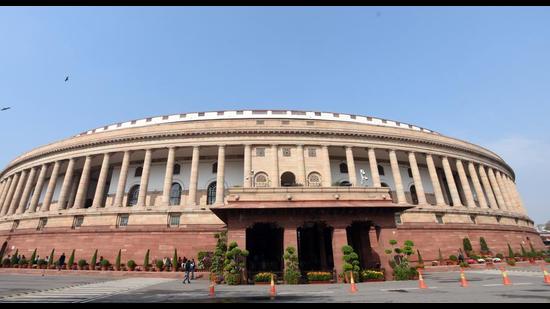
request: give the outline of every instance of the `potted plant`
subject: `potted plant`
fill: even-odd
[[[360,262],[359,261],[359,257],[352,247],[348,245],[342,247],[343,258],[344,262],[343,268],[343,272],[342,276],[343,276],[345,282],[348,283],[351,281],[350,272],[353,272],[353,276],[356,281],[358,281],[360,268],[359,266]]]
[[[162,260],[157,260],[155,264],[156,268],[156,271],[160,272],[163,271],[163,266],[164,264]]]
[[[385,281],[385,277],[383,272],[379,271],[371,270],[364,270],[361,272],[361,276],[360,278],[362,282],[376,282]]]
[[[119,249],[119,251],[115,261],[115,270],[120,271],[121,269],[121,249]]]
[[[145,271],[149,271],[150,266],[149,261],[149,256],[150,250],[148,249],[145,256],[143,266],[143,270]]]
[[[11,263],[10,259],[6,258],[3,260],[2,261],[2,266],[3,268],[7,268],[10,267]]]
[[[237,242],[231,242],[225,255],[224,266],[224,279],[228,285],[236,285],[241,284],[246,263],[246,258],[249,254],[247,250],[243,250],[239,248]]]
[[[68,260],[67,267],[67,269],[74,270],[74,264],[75,254],[75,250],[73,249],[71,254]]]
[[[285,262],[285,266],[284,281],[288,284],[298,284],[301,276],[299,269],[298,257],[296,253],[296,249],[293,247],[287,247],[283,256]]]
[[[333,278],[333,277],[332,273],[328,272],[309,272],[306,274],[308,281],[308,283],[313,284],[323,284],[330,283]]]
[[[100,263],[102,271],[103,270],[104,271],[109,270],[110,263],[107,259],[103,259]]]
[[[127,266],[130,271],[134,271],[134,270],[136,266],[136,264],[134,260],[130,260],[127,262]]]
[[[39,269],[44,269],[46,268],[46,264],[47,264],[45,260],[44,259],[40,259],[37,261],[37,265]]]
[[[87,264],[86,260],[82,259],[80,259],[77,264],[78,266],[78,270],[84,270]]]
[[[23,258],[18,261],[19,267],[20,268],[27,268],[28,266],[28,261],[25,259]]]
[[[264,273],[259,273],[254,276],[254,284],[259,285],[265,285],[270,284],[272,276],[273,276],[273,279],[276,283],[277,278],[275,274],[274,273],[266,272],[262,272]]]
[[[96,270],[96,266],[97,256],[98,250],[96,249],[91,259],[91,261],[89,265],[90,270]]]
[[[211,260],[211,264],[209,269],[214,281],[219,285],[224,279],[223,275],[224,271],[224,267],[225,255],[227,251],[227,232],[223,232],[215,234],[216,242],[216,246]]]
[[[450,261],[446,264],[449,265],[457,265],[457,263],[458,259],[456,255],[450,255],[449,258]]]

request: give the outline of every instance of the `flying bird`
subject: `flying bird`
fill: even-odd
[[[5,108],[1,108],[0,111],[3,111],[11,109],[11,107],[3,107]]]
[[[66,82],[68,82],[69,78],[69,76],[66,76],[65,81]]]

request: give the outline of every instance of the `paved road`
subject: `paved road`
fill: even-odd
[[[208,297],[208,282],[200,279],[189,285],[183,285],[179,280],[148,278],[137,278],[110,280],[94,278],[71,278],[80,281],[82,285],[41,292],[38,288],[34,293],[9,296],[4,286],[15,280],[20,285],[27,281],[31,290],[37,288],[33,277],[12,275],[0,279],[0,290],[5,297],[0,298],[0,302],[24,301],[29,302],[39,301],[44,302],[211,302],[373,302],[533,302],[550,303],[550,286],[543,283],[542,272],[534,268],[508,272],[513,286],[503,286],[500,272],[491,270],[467,271],[466,276],[469,282],[469,288],[461,288],[458,283],[459,272],[425,274],[425,279],[428,289],[419,289],[416,281],[361,283],[357,285],[359,291],[351,294],[349,285],[340,284],[320,285],[278,285],[276,298],[269,299],[269,286],[235,286],[217,285],[215,297]],[[50,280],[59,285],[63,284],[72,285],[67,278],[61,279],[50,276]],[[90,280],[90,284],[82,284],[85,280]]]

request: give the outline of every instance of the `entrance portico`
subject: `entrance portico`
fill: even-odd
[[[284,267],[282,255],[287,247],[292,246],[298,250],[300,270],[304,273],[310,271],[334,271],[341,274],[343,268],[343,255],[341,250],[344,245],[352,245],[360,257],[361,266],[367,268],[381,267],[389,270],[389,261],[381,244],[388,243],[396,229],[394,217],[395,212],[402,211],[410,207],[394,204],[390,198],[388,189],[380,188],[356,188],[352,187],[324,188],[262,188],[230,189],[227,204],[223,206],[215,206],[210,209],[227,225],[229,242],[236,241],[241,248],[246,248],[250,253],[247,263],[249,274],[263,271],[282,272]],[[261,200],[255,200],[259,195],[263,195]]]

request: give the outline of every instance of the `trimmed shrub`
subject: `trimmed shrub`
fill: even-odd
[[[53,265],[55,250],[56,249],[52,249],[48,262],[48,266],[49,266]]]
[[[172,262],[172,268],[173,272],[176,272],[178,268],[178,260],[177,249],[174,249],[174,252]]]
[[[470,254],[473,250],[471,243],[469,239],[470,238],[464,238],[463,241],[463,246],[464,250],[469,257]]]
[[[419,250],[417,250],[418,260],[418,265],[422,267],[424,266],[424,262],[421,254]]]
[[[87,264],[86,260],[82,259],[80,259],[77,264],[80,269],[83,269]]]
[[[287,247],[283,256],[285,262],[285,266],[284,281],[288,284],[298,284],[301,276],[299,268],[298,258],[295,247]]]
[[[508,257],[512,258],[516,256],[515,255],[509,243],[507,244],[508,248]]]
[[[164,264],[162,260],[157,260],[155,264],[156,268],[158,271],[162,271],[163,270],[163,266]]]
[[[7,267],[11,266],[11,260],[7,258],[6,257],[3,261],[2,259],[2,267]]]
[[[450,255],[449,258],[451,261],[456,262],[458,259],[456,255]]]
[[[68,269],[72,269],[72,268],[74,264],[75,254],[75,250],[73,249],[68,261],[67,267]]]
[[[121,249],[119,249],[119,251],[115,261],[115,268],[116,270],[120,270],[121,268]]]
[[[127,266],[130,270],[134,270],[136,266],[136,264],[134,260],[129,260],[128,259]]]
[[[110,262],[106,259],[103,259],[100,263],[101,267],[104,268],[108,268],[110,266]]]
[[[369,270],[364,270],[360,273],[360,277],[361,281],[378,280],[384,280],[385,278],[383,273],[379,271]]]
[[[29,265],[31,265],[31,266],[35,263],[37,250],[36,247],[33,252],[29,261]]]
[[[347,281],[352,279],[348,279],[349,273],[353,272],[354,279],[355,278],[359,278],[360,265],[359,258],[359,257],[352,247],[348,245],[346,245],[342,247],[343,259],[344,263],[343,266],[344,278],[346,278],[346,282]]]
[[[97,257],[98,250],[96,249],[92,257],[90,264],[91,270],[95,270],[96,265]]]
[[[481,253],[483,254],[487,254],[491,251],[490,250],[484,238],[482,237],[480,237],[480,243]]]
[[[275,283],[277,279],[277,278],[276,274],[268,272],[262,272],[264,273],[259,273],[254,276],[254,282],[261,282],[265,283],[267,282],[271,282],[271,277],[273,276]]]
[[[308,271],[307,276],[308,281],[328,281],[332,280],[333,276],[332,273],[328,272],[309,272]]]
[[[509,258],[511,259],[507,259],[507,261],[506,261],[508,265],[513,266],[517,265],[516,264],[516,260],[513,258]]]
[[[144,260],[143,266],[144,270],[148,270],[150,266],[149,261],[149,256],[150,250],[148,249],[145,255]]]

